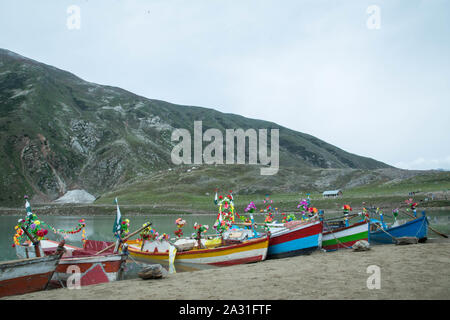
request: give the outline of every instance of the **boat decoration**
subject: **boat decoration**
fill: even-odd
[[[179,238],[184,235],[183,234],[182,228],[186,225],[186,221],[181,218],[178,218],[175,222],[177,228],[174,232],[175,236]]]
[[[216,221],[213,226],[217,233],[222,234],[228,230],[231,226],[235,220],[235,211],[232,192],[230,189],[230,193],[224,197],[223,195],[218,196],[216,190],[215,204],[219,206],[219,211],[217,216]]]
[[[25,206],[27,214],[24,219],[19,219],[18,223],[15,227],[16,232],[13,238],[13,247],[20,244],[24,240],[25,234],[23,229],[25,229],[33,236],[36,241],[40,241],[46,238],[50,229],[54,234],[60,235],[65,239],[70,235],[76,234],[82,232],[82,242],[84,243],[86,240],[86,235],[85,231],[86,225],[85,219],[80,219],[77,225],[71,229],[66,230],[64,229],[59,229],[47,223],[41,219],[38,219],[37,214],[33,213],[27,196],[25,196]]]
[[[52,285],[61,286],[71,285],[66,282],[75,270],[79,276],[80,286],[113,281],[121,279],[127,256],[127,253],[114,253],[113,250],[108,251],[101,255],[96,254],[106,242],[102,241],[86,240],[85,233],[86,224],[84,219],[80,219],[78,225],[70,230],[58,229],[38,219],[36,214],[31,212],[31,207],[27,199],[26,202],[27,218],[21,219],[16,227],[16,234],[14,237],[16,253],[20,258],[29,258],[52,255],[57,251],[58,243],[45,237],[46,231],[50,230],[66,239],[69,234],[75,234],[82,231],[83,248],[67,244],[63,245],[65,251],[56,268],[51,281]],[[119,229],[119,234],[128,233],[129,220],[120,221]],[[33,241],[22,241],[23,233],[29,234],[34,238]]]

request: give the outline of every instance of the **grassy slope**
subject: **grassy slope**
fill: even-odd
[[[221,170],[217,168],[197,168],[188,173],[186,168],[180,168],[170,171],[162,171],[143,181],[135,182],[104,195],[96,201],[96,204],[112,204],[114,197],[119,197],[121,204],[134,205],[154,205],[162,214],[166,210],[192,212],[207,212],[214,213],[216,209],[213,203],[214,189],[219,188],[219,194],[227,193],[230,188],[234,190],[237,208],[241,212],[250,201],[255,201],[259,209],[263,206],[262,201],[268,192],[280,211],[294,211],[300,199],[306,197],[306,193],[310,193],[314,206],[324,209],[339,210],[345,202],[356,208],[361,208],[363,201],[370,205],[393,208],[404,205],[404,200],[409,198],[408,193],[412,191],[419,191],[415,197],[416,202],[430,197],[429,193],[434,192],[437,196],[435,201],[420,202],[422,206],[450,206],[450,172],[429,172],[396,182],[392,179],[387,182],[378,181],[362,186],[344,189],[344,196],[337,199],[323,199],[321,191],[313,189],[306,184],[296,192],[286,192],[282,188],[270,186],[270,178],[260,176],[241,167],[234,168],[239,172],[234,172],[233,168],[227,166]],[[299,179],[301,175],[289,171],[283,181],[288,184]],[[248,191],[252,186],[256,186],[250,195]],[[315,173],[316,177],[321,174],[319,170]],[[308,177],[314,179],[314,173]],[[360,171],[352,174],[360,175]]]
[[[0,205],[20,205],[24,194],[33,195],[39,193],[49,196],[44,201],[53,200],[58,194],[53,168],[66,184],[68,189],[80,187],[96,195],[116,187],[136,177],[149,174],[173,166],[170,160],[171,143],[170,138],[171,129],[159,131],[152,127],[143,127],[144,121],[158,119],[170,128],[186,128],[192,132],[194,121],[203,121],[203,129],[216,128],[222,130],[236,128],[271,129],[280,128],[280,162],[284,165],[301,171],[307,168],[345,168],[373,169],[390,167],[381,162],[349,153],[309,135],[282,127],[274,123],[223,113],[207,108],[177,105],[166,102],[144,98],[119,88],[98,85],[84,81],[72,74],[4,50],[0,49],[0,150],[3,154],[0,158]],[[278,175],[267,179],[267,185],[253,191],[271,190],[274,184],[283,192],[296,189],[304,185],[290,181],[290,188],[281,188],[286,179]],[[36,151],[28,166],[23,166],[20,155],[25,145],[33,145]],[[45,137],[51,150],[50,156],[44,157],[40,151],[43,146],[38,136]],[[88,150],[85,154],[78,153],[71,144],[74,137]],[[83,121],[93,132],[86,129],[74,131],[72,120]],[[96,145],[89,149],[89,141],[97,139]],[[249,183],[253,177],[247,175]],[[121,111],[114,110],[120,106]]]

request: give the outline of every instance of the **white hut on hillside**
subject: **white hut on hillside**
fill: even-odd
[[[324,191],[323,193],[323,197],[326,198],[332,197],[334,198],[342,196],[343,194],[341,190],[331,190],[327,191]]]

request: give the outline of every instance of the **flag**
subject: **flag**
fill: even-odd
[[[116,218],[114,223],[113,232],[114,234],[118,236],[120,235],[121,225],[122,222],[120,209],[118,203],[117,198],[115,198],[115,203],[117,206],[117,213]]]
[[[27,214],[27,218],[28,217],[31,215],[32,215],[31,207],[29,202],[28,201],[27,199],[25,205],[25,206]]]
[[[174,261],[176,256],[177,250],[175,246],[171,245],[169,245],[169,274],[176,273],[176,270],[174,265]]]

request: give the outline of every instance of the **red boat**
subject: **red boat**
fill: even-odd
[[[61,257],[59,254],[50,256],[1,262],[0,265],[0,297],[29,293],[46,289],[50,280],[53,275]]]
[[[64,244],[65,252],[57,266],[51,282],[55,286],[68,286],[67,282],[74,273],[79,273],[80,286],[110,282],[123,279],[123,270],[125,266],[127,255],[119,253],[114,254],[112,249],[108,250],[101,254],[97,255],[96,253],[111,243],[101,241],[87,240],[82,248],[70,245]],[[40,240],[40,249],[43,255],[50,255],[54,253],[58,245],[57,241],[47,240]],[[16,246],[17,255],[21,257],[29,257],[34,255],[34,248],[31,246]]]

